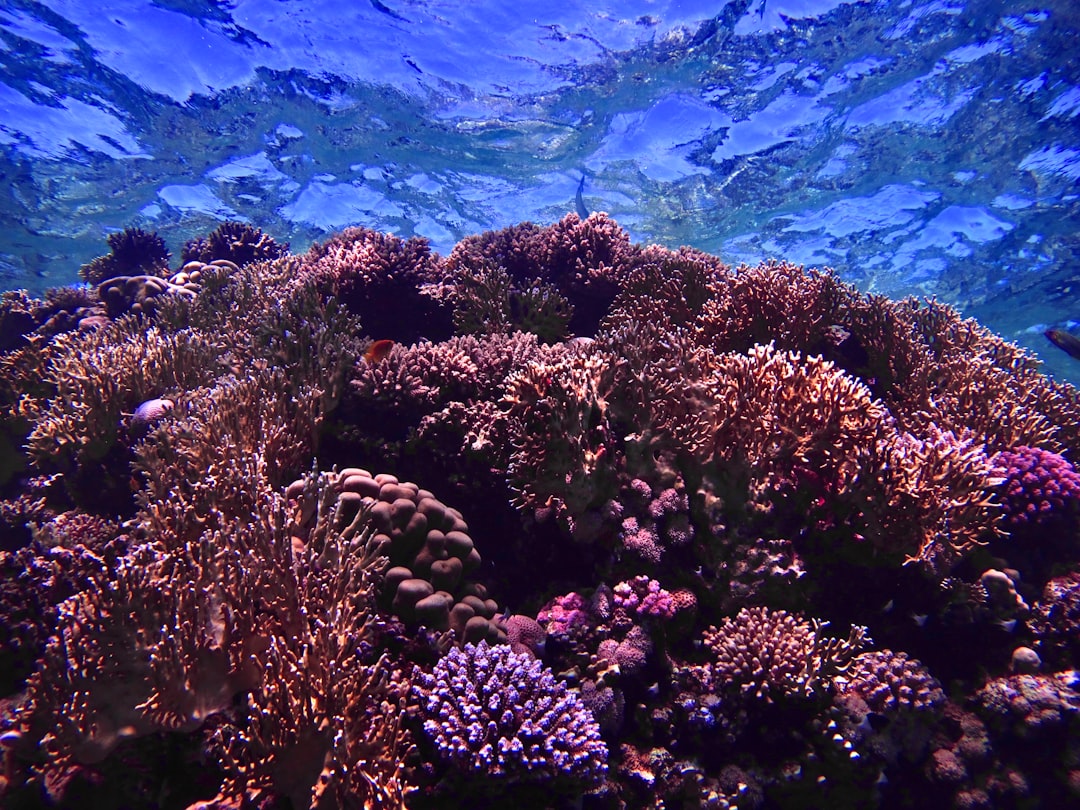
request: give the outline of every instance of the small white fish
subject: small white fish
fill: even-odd
[[[916,614],[912,613],[911,617],[918,627],[924,627],[928,619],[928,614]]]
[[[157,422],[175,407],[175,402],[165,398],[156,398],[144,402],[138,406],[132,415],[128,427],[129,436],[133,438],[141,438],[153,424]]]

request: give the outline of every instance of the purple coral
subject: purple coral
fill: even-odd
[[[452,649],[437,663],[431,674],[419,673],[415,682],[425,718],[424,729],[444,759],[464,772],[516,782],[561,779],[591,786],[599,785],[606,774],[607,749],[600,737],[598,725],[577,694],[569,691],[542,663],[525,654],[514,653],[508,645],[489,646],[485,642]]]
[[[665,619],[673,618],[678,607],[671,592],[661,587],[659,582],[644,576],[637,576],[630,580],[617,584],[614,589],[615,604],[627,611],[634,611],[639,616],[648,616]]]
[[[995,474],[1003,480],[1000,488],[1002,505],[1005,511],[1007,525],[1018,527],[1030,524],[1044,524],[1060,518],[1076,516],[1080,504],[1080,475],[1069,461],[1060,455],[1037,447],[1019,446],[1012,450],[998,453],[993,460]]]
[[[655,564],[659,562],[663,552],[663,548],[660,542],[654,527],[650,526],[641,526],[636,517],[628,517],[623,520],[621,538],[624,546],[637,554],[646,561]]]

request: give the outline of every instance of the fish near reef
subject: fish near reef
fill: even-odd
[[[382,361],[390,352],[395,344],[395,341],[388,339],[380,339],[372,342],[367,348],[363,355],[363,359],[369,363],[376,364]]]
[[[1072,357],[1076,359],[1080,359],[1080,338],[1060,329],[1049,329],[1043,333],[1053,344],[1064,351]]]
[[[164,398],[156,398],[144,402],[138,406],[131,416],[128,426],[128,438],[137,439],[145,435],[151,427],[175,407],[175,401]]]
[[[584,220],[588,218],[589,212],[584,203],[583,196],[583,191],[586,178],[585,174],[582,174],[575,196],[576,211],[580,219]]]

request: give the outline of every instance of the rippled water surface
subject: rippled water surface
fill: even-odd
[[[835,270],[865,291],[938,296],[1043,356],[1056,376],[1080,378],[1080,364],[1047,344],[1041,330],[1080,321],[1080,9],[1073,1],[793,2],[536,2],[245,0],[223,2],[114,0],[104,5],[75,0],[7,1],[0,8],[0,222],[0,288],[43,288],[76,282],[79,265],[106,251],[105,236],[129,224],[159,231],[173,249],[225,219],[249,220],[296,250],[352,223],[427,238],[443,253],[464,235],[523,221],[551,222],[573,209],[580,178],[586,208],[611,212],[636,240],[695,245],[735,263],[772,255]]]

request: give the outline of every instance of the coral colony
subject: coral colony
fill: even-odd
[[[82,268],[88,286],[0,299],[0,612],[0,800],[6,808],[548,808],[1025,807],[1074,805],[1080,796],[1080,532],[1080,392],[1041,375],[1032,357],[936,301],[891,301],[781,261],[732,268],[699,251],[634,245],[610,217],[570,215],[548,228],[525,224],[463,240],[444,258],[425,243],[353,227],[298,256],[256,229],[231,223],[187,245],[176,265],[157,236],[132,229],[109,238],[110,253]]]

